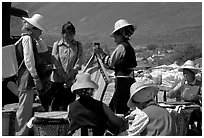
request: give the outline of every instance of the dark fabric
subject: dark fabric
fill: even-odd
[[[10,24],[11,8],[11,2],[2,2],[2,46],[5,46],[10,44],[9,40],[10,38]]]
[[[105,114],[103,107],[103,103],[100,101],[98,101],[90,97],[88,97],[86,98],[80,99],[70,104],[69,109],[69,114],[68,116],[71,121],[69,129],[70,131],[74,131],[82,127],[88,127],[93,128],[93,135],[103,135],[107,126],[108,119]]]
[[[11,2],[2,2],[2,35],[3,33],[2,38],[2,46],[4,46],[15,43],[15,41],[12,41],[14,40],[10,38],[10,21],[11,15],[19,17],[28,17],[28,13],[25,11],[24,10],[13,7],[11,7]],[[19,19],[20,21],[20,18]]]
[[[32,76],[31,76],[29,71],[27,69],[24,62],[23,63],[18,72],[17,82],[19,91],[25,90],[29,90],[33,88],[35,86],[33,80]],[[23,52],[22,39],[21,41],[16,47],[16,54],[17,58],[18,66],[20,66],[24,58]],[[37,64],[34,66],[38,66],[39,62],[38,64],[38,53],[35,40],[32,37],[33,51],[35,60],[35,64]],[[39,70],[36,69],[38,74],[38,72]]]
[[[12,76],[12,77],[7,78],[2,81],[2,107],[7,104],[16,103],[18,103],[18,96],[15,96],[7,87],[7,83],[10,81],[16,82],[16,76]]]
[[[115,79],[115,92],[112,98],[109,106],[112,110],[114,112],[118,114],[126,114],[129,110],[129,108],[127,106],[127,101],[129,100],[130,94],[130,86],[136,81],[132,78],[125,78],[119,77]]]
[[[123,56],[115,66],[115,75],[117,76],[118,71],[122,71],[123,72],[127,75],[129,75],[130,74],[132,70],[127,68],[133,68],[137,66],[137,63],[134,49],[133,48],[130,44],[129,42],[122,42],[121,44],[123,45],[125,49],[125,53],[124,58]]]
[[[52,97],[51,110],[54,111],[67,111],[67,107],[70,103],[74,102],[76,98],[76,94],[74,94],[71,92],[71,88],[64,88],[64,83],[52,82],[52,85],[50,90]]]
[[[170,114],[166,109],[161,107],[157,105],[151,105],[142,110],[148,115],[149,119],[149,122],[146,128],[141,134],[143,136],[174,136],[176,133],[176,128],[175,123],[172,118]]]

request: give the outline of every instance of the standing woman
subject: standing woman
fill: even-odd
[[[103,51],[102,49],[98,48],[94,49],[95,53],[101,54],[103,63],[115,71],[115,77],[116,75],[115,84],[115,92],[109,106],[115,113],[120,114],[125,114],[130,110],[127,106],[127,102],[129,98],[130,94],[130,87],[133,82],[134,84],[133,72],[132,68],[136,67],[137,65],[135,53],[133,48],[129,42],[129,38],[134,32],[136,28],[136,26],[128,23],[125,19],[120,19],[115,23],[115,27],[114,31],[109,36],[113,37],[117,46],[116,48],[111,55],[112,56],[107,56]]]
[[[83,48],[80,42],[75,40],[75,28],[73,24],[69,21],[63,25],[61,31],[62,39],[54,43],[52,52],[53,62],[55,69],[52,73],[51,76],[52,85],[51,90],[53,93],[53,97],[54,95],[51,105],[51,110],[53,111],[57,111],[61,110],[66,111],[69,104],[75,100],[76,96],[75,94],[71,93],[71,86],[79,69],[81,68],[82,62],[83,57],[82,59]]]
[[[23,17],[23,23],[22,32],[23,32],[20,43],[17,46],[17,59],[19,68],[17,81],[18,85],[19,97],[19,108],[17,112],[16,113],[17,124],[16,125],[16,135],[23,135],[21,134],[27,135],[27,133],[21,132],[24,130],[22,130],[24,126],[29,120],[32,116],[33,98],[35,92],[35,88],[38,90],[42,89],[42,85],[41,80],[39,76],[39,71],[38,67],[40,63],[39,62],[39,52],[45,52],[48,50],[47,47],[40,37],[40,36],[44,30],[43,25],[43,16],[39,14],[34,14],[31,18],[27,18]]]

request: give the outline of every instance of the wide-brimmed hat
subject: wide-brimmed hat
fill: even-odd
[[[133,24],[128,23],[126,20],[122,19],[119,20],[115,23],[114,30],[110,35],[112,38],[113,36],[113,34],[120,29],[128,26],[133,26],[134,30],[133,32],[136,30],[137,26]]]
[[[148,101],[154,98],[158,92],[158,87],[152,83],[145,83],[145,81],[138,81],[140,82],[136,82],[131,85],[130,92],[131,94],[129,99],[127,103],[127,105],[130,109],[131,108],[135,107],[135,105],[132,101],[132,97],[135,95],[134,101],[143,103],[144,102]],[[146,88],[151,88],[146,91],[140,91],[143,89]]]
[[[187,60],[179,69],[179,71],[183,71],[183,69],[188,69],[194,72],[194,73],[198,73],[196,72],[200,71],[200,69],[196,67],[193,61],[189,60]]]
[[[32,25],[43,31],[45,31],[44,26],[43,28],[44,23],[43,20],[43,16],[39,14],[35,14],[30,18],[22,17],[23,19]]]
[[[98,89],[98,84],[96,84],[93,80],[92,82],[91,77],[89,73],[80,73],[78,74],[77,74],[76,78],[76,82],[72,85],[71,90],[73,92],[75,90],[86,88],[89,88]]]

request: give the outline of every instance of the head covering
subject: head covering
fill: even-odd
[[[92,82],[91,77],[89,73],[81,73],[77,74],[76,78],[76,82],[72,85],[71,89],[72,93],[75,89],[76,90],[85,88],[89,88],[98,89],[98,85],[93,81]]]
[[[131,95],[127,103],[127,105],[130,109],[131,108],[135,107],[135,105],[132,101],[132,97],[135,95],[136,98],[134,98],[134,101],[144,103],[142,102],[146,102],[154,98],[156,95],[158,91],[158,87],[155,86],[157,85],[151,84],[146,84],[145,81],[138,81],[140,82],[136,82],[131,85],[130,91]],[[147,90],[149,91],[140,91],[145,88],[152,88]]]
[[[179,71],[183,71],[183,69],[188,69],[194,72],[194,73],[198,73],[196,72],[200,71],[200,69],[196,67],[195,66],[194,62],[190,60],[187,60],[179,69]]]
[[[23,19],[32,25],[43,31],[45,31],[44,27],[43,26],[43,16],[39,14],[35,14],[30,18],[22,17]]]
[[[118,20],[115,24],[114,29],[114,30],[110,35],[112,38],[113,36],[113,34],[120,29],[125,27],[132,26],[134,29],[133,33],[136,29],[137,27],[137,26],[129,23],[125,20],[123,19]]]

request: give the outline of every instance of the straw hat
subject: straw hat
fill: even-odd
[[[43,31],[45,31],[44,27],[43,26],[43,16],[39,14],[35,14],[30,18],[22,17],[23,19],[32,25]]]
[[[196,72],[200,71],[200,69],[196,67],[195,66],[194,62],[190,60],[187,60],[179,69],[179,71],[183,71],[183,69],[188,69],[194,72],[194,73],[198,73]]]
[[[145,81],[139,81],[141,82],[136,82],[131,85],[130,91],[131,95],[127,103],[127,105],[130,109],[131,108],[135,107],[135,105],[132,101],[132,97],[135,95],[134,101],[143,103],[144,102],[149,101],[149,100],[154,98],[158,92],[158,87],[154,86],[156,85],[150,84],[146,84]],[[149,91],[140,91],[145,88],[152,88],[147,90]]]
[[[115,24],[114,29],[114,30],[110,35],[112,38],[113,36],[113,34],[118,30],[124,27],[131,26],[133,26],[134,30],[135,31],[137,27],[137,26],[129,23],[125,20],[123,19],[118,20]]]
[[[73,91],[78,89],[89,88],[98,89],[98,85],[93,81],[92,82],[91,77],[89,73],[81,73],[77,74],[76,78],[76,82],[72,85],[71,89],[72,93]]]

